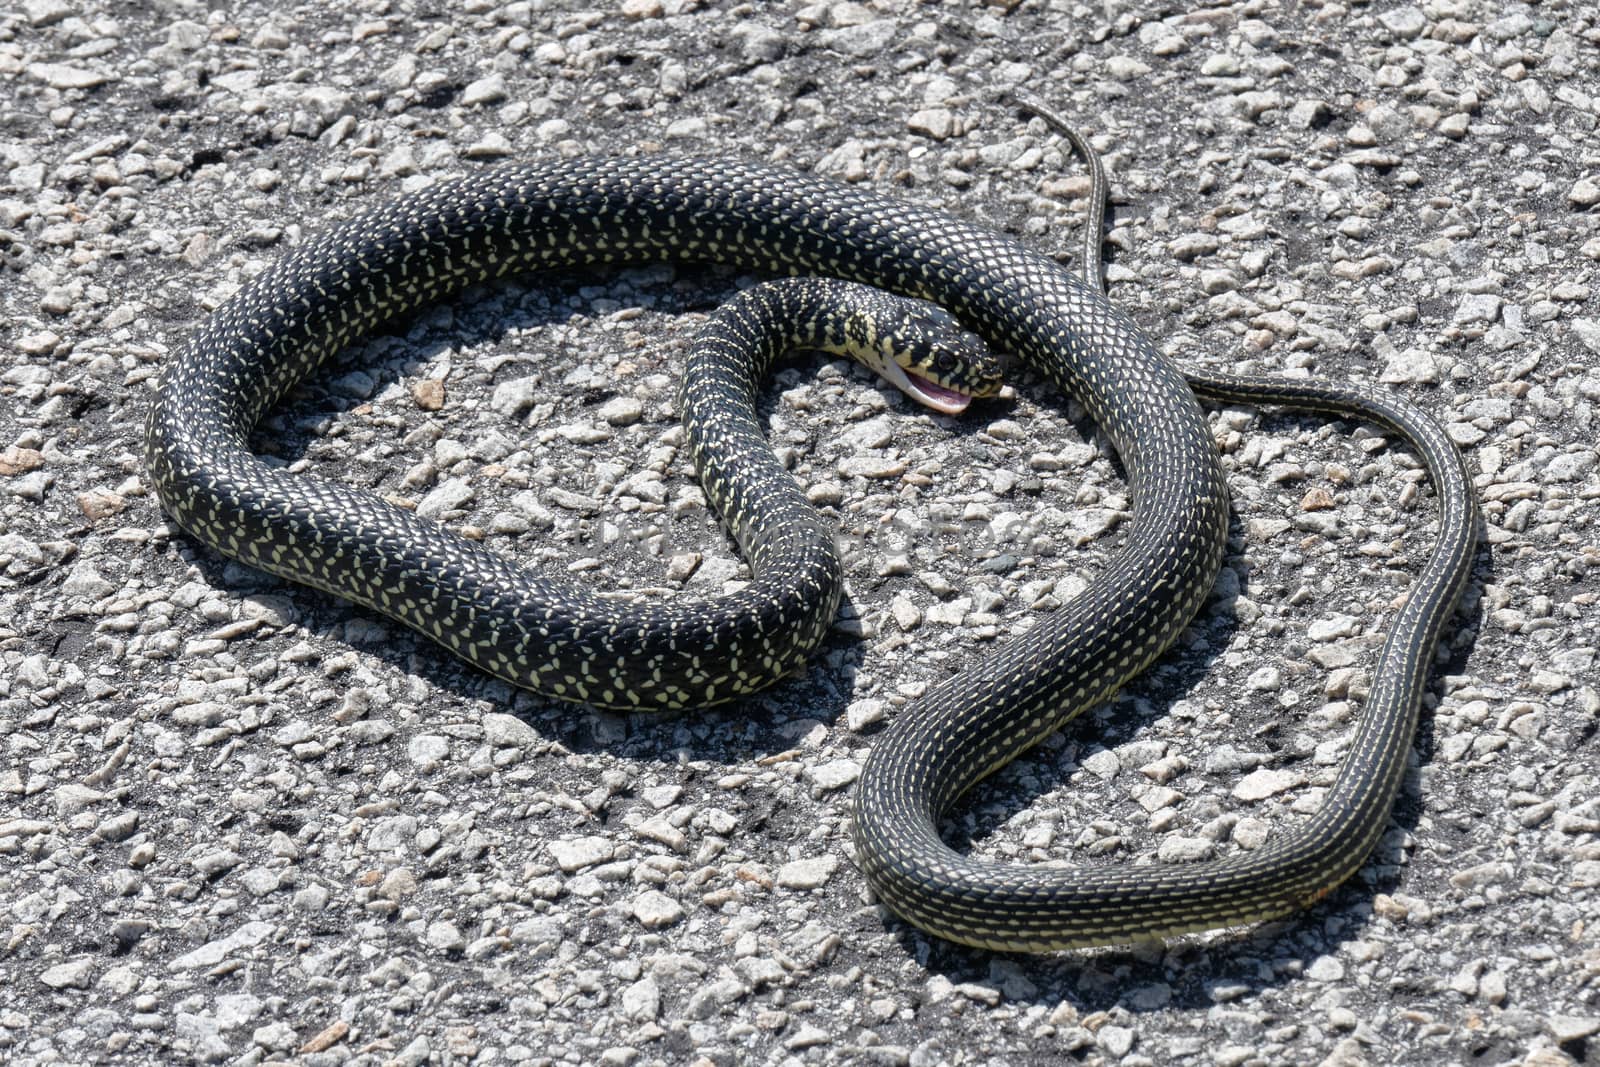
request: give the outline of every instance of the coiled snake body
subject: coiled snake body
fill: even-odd
[[[746,381],[691,376],[684,402],[706,488],[747,555],[755,580],[738,594],[709,602],[627,605],[546,579],[359,490],[282,474],[249,453],[245,437],[269,406],[325,358],[392,316],[498,274],[673,257],[852,279],[944,305],[995,348],[1015,353],[1082,402],[1118,450],[1132,481],[1134,516],[1124,547],[1084,592],[979,665],[937,688],[878,738],[856,793],[858,862],[881,899],[905,918],[943,937],[983,947],[1037,950],[1125,940],[1268,918],[1313,900],[1358,868],[1382,831],[1401,781],[1423,680],[1440,627],[1460,594],[1471,546],[1472,507],[1457,454],[1429,418],[1379,393],[1217,377],[1196,381],[1213,394],[1356,410],[1413,436],[1441,491],[1441,537],[1382,654],[1371,696],[1338,779],[1311,820],[1259,850],[1203,864],[1102,868],[1000,865],[961,856],[938,839],[937,820],[970,786],[1117,689],[1173,641],[1207,596],[1222,560],[1228,508],[1216,447],[1184,375],[1161,357],[1127,317],[1048,258],[942,213],[776,169],[715,160],[581,160],[498,169],[434,187],[356,218],[301,246],[248,284],[198,331],[167,370],[147,426],[147,467],[164,507],[188,531],[226,555],[389,613],[491,673],[555,697],[609,707],[676,708],[718,703],[764,686],[802,662],[830,623],[840,593],[833,533],[764,446]]]

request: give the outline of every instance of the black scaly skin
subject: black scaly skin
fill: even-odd
[[[388,613],[493,674],[552,697],[612,708],[670,709],[719,703],[762,688],[800,663],[832,617],[837,564],[817,549],[751,560],[756,581],[730,598],[639,606],[610,600],[540,575],[356,489],[276,472],[247,452],[246,436],[268,407],[326,358],[385,320],[492,277],[520,271],[670,258],[722,262],[780,273],[816,273],[861,281],[947,306],[997,349],[1020,352],[1086,401],[1137,472],[1146,453],[1162,473],[1157,488],[1186,502],[1163,516],[1173,528],[1135,542],[1099,588],[1105,600],[1144,603],[1149,617],[1136,628],[1149,647],[1111,660],[1144,663],[1179,630],[1214,577],[1221,543],[1223,496],[1210,436],[1182,380],[1121,315],[1049,260],[983,229],[861,190],[772,169],[717,160],[581,160],[507,167],[437,186],[373,210],[308,241],[247,285],[208,320],[168,367],[148,424],[146,453],[152,482],[166,509],[185,529],[226,555]],[[1129,580],[1192,590],[1177,602],[1150,603]],[[1212,546],[1201,556],[1175,551],[1168,536]],[[1086,693],[1107,693],[1117,680],[1108,665]],[[1159,423],[1142,421],[1151,409],[1167,412]],[[1077,704],[1077,686],[1061,696]]]
[[[1356,741],[1379,734],[1377,748],[1355,748],[1320,815],[1264,850],[1215,863],[1108,870],[991,865],[955,853],[938,838],[936,820],[968,788],[1143,669],[1186,625],[1210,590],[1224,552],[1227,502],[1215,446],[1190,388],[1121,312],[1049,259],[941,213],[780,170],[715,160],[579,160],[490,171],[400,200],[322,235],[249,284],[199,331],[168,370],[148,424],[147,465],[164,506],[185,528],[223,553],[385,611],[492,673],[554,697],[610,707],[672,708],[716,703],[763,686],[799,662],[830,620],[839,594],[830,533],[791,508],[798,490],[746,486],[740,465],[759,444],[727,414],[690,427],[710,495],[750,556],[755,582],[724,599],[645,606],[621,604],[539,576],[359,491],[273,472],[247,453],[244,436],[285,388],[378,322],[492,276],[518,271],[667,258],[723,262],[778,273],[817,273],[853,279],[944,305],[996,349],[1017,353],[1083,404],[1116,445],[1133,482],[1134,518],[1119,555],[1079,596],[974,669],[937,688],[880,736],[857,789],[856,858],[876,892],[895,912],[941,936],[985,947],[1034,950],[1115,941],[1265,918],[1312,900],[1355,869],[1384,825],[1403,766],[1427,655],[1464,576],[1461,524],[1472,508],[1447,492],[1439,547],[1391,641],[1401,678],[1381,709],[1378,684]],[[688,385],[685,405],[731,411],[741,387]],[[1437,483],[1453,487],[1460,460],[1427,455]]]

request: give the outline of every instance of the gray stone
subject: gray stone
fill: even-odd
[[[204,1062],[219,1062],[230,1057],[233,1052],[222,1036],[215,1020],[204,1015],[179,1010],[175,1017],[175,1031],[178,1039],[188,1045],[194,1057]]]
[[[654,890],[647,890],[632,900],[631,910],[635,918],[647,929],[658,929],[670,926],[678,922],[684,916],[684,909],[678,901],[662,892]]]
[[[547,848],[563,872],[572,873],[611,860],[615,854],[615,847],[608,838],[600,836],[589,836],[571,840],[550,842]]]
[[[431,769],[449,758],[451,749],[449,739],[440,735],[428,734],[421,734],[411,739],[407,746],[407,755],[413,763],[424,769]]]
[[[461,101],[464,106],[471,107],[500,102],[509,96],[503,75],[496,73],[472,82],[463,90]]]
[[[33,63],[28,65],[27,72],[33,78],[44,83],[54,90],[84,90],[96,88],[115,80],[114,76],[98,71],[59,63]]]
[[[95,969],[95,960],[91,957],[85,957],[65,963],[54,965],[39,972],[39,982],[53,989],[88,989]]]
[[[484,737],[489,743],[497,746],[518,747],[525,749],[532,749],[543,743],[539,732],[521,717],[515,715],[502,713],[486,713],[483,717]]]
[[[1407,6],[1393,9],[1379,13],[1377,17],[1380,24],[1401,40],[1411,40],[1421,35],[1427,26],[1427,17],[1416,7]]]
[[[1236,799],[1249,802],[1259,801],[1304,784],[1304,776],[1292,771],[1261,768],[1252,772],[1239,781],[1232,790],[1232,794]]]
[[[781,866],[776,875],[777,884],[785,888],[806,890],[819,888],[826,884],[838,867],[839,858],[830,854],[791,861]]]

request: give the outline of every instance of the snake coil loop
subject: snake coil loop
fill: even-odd
[[[1458,455],[1432,421],[1411,406],[1369,390],[1181,372],[1161,356],[1127,317],[1047,257],[940,212],[772,168],[722,161],[585,159],[493,169],[408,196],[323,233],[247,284],[197,331],[166,370],[147,425],[146,461],[155,491],[174,520],[220,553],[385,612],[495,675],[557,698],[611,707],[673,708],[716,703],[760,687],[798,663],[830,623],[839,592],[830,535],[793,505],[806,503],[739,408],[750,387],[711,377],[685,385],[707,406],[696,460],[725,472],[726,486],[711,493],[749,554],[755,581],[718,601],[625,605],[539,575],[360,490],[285,474],[249,454],[246,437],[267,407],[326,358],[385,320],[489,278],[513,272],[668,258],[852,279],[943,305],[996,349],[1015,353],[1082,402],[1119,450],[1134,485],[1134,518],[1120,554],[1079,596],[972,670],[938,687],[879,737],[856,792],[856,858],[879,897],[895,912],[938,935],[982,947],[1039,950],[1145,937],[1275,916],[1316,898],[1357,868],[1382,832],[1401,780],[1426,670],[1441,626],[1461,591],[1472,546],[1472,503]],[[1382,653],[1373,692],[1339,777],[1314,818],[1261,850],[1203,864],[1102,868],[1000,865],[958,855],[939,839],[936,820],[966,790],[1140,671],[1175,639],[1208,595],[1223,557],[1228,501],[1215,447],[1190,385],[1212,396],[1353,409],[1408,436],[1422,453],[1443,499],[1439,540]]]

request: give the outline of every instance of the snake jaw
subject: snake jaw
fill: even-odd
[[[942,386],[907,369],[891,359],[875,368],[879,374],[920,404],[947,415],[958,415],[965,412],[973,397]]]

